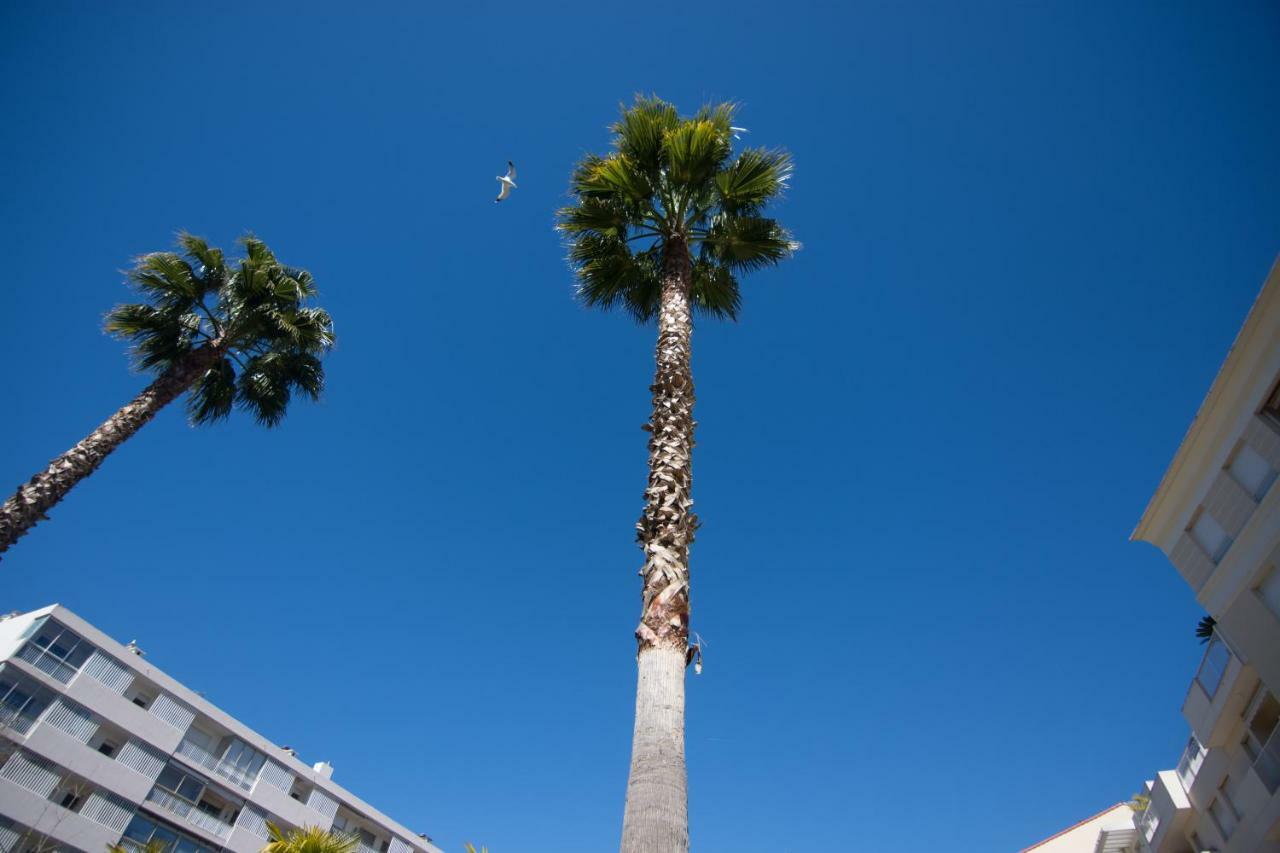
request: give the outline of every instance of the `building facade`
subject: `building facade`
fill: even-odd
[[[258,853],[267,842],[269,821],[284,829],[312,826],[342,830],[359,838],[359,853],[441,853],[429,840],[402,826],[333,782],[331,765],[306,766],[290,749],[278,747],[145,661],[136,645],[122,646],[62,606],[56,605],[0,620],[0,853],[100,853],[117,842],[138,850],[154,839],[168,842],[170,853]]]
[[[1190,728],[1188,744],[1174,769],[1162,771],[1147,784],[1150,804],[1135,816],[1140,845],[1158,853],[1217,851],[1221,853],[1280,853],[1280,599],[1280,487],[1275,487],[1280,459],[1280,262],[1274,267],[1175,456],[1132,536],[1161,549],[1217,623],[1181,708]]]

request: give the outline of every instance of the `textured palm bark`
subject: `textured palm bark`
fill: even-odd
[[[637,525],[637,539],[644,552],[642,612],[636,635],[639,644],[636,715],[621,848],[622,853],[683,853],[689,848],[686,765],[684,751],[684,678],[689,631],[689,552],[697,522],[691,511],[691,457],[695,424],[692,414],[695,401],[690,356],[692,326],[690,299],[692,264],[686,244],[669,240],[664,262],[651,422],[644,427],[653,434],[649,443],[649,476],[644,513]]]
[[[148,422],[165,406],[190,387],[197,378],[217,361],[221,353],[211,345],[196,350],[184,361],[162,374],[126,405],[120,409],[87,437],[50,463],[46,469],[21,486],[0,508],[0,553],[6,551],[12,544],[40,521],[46,519],[48,511],[64,498],[76,484],[93,473],[107,456]]]

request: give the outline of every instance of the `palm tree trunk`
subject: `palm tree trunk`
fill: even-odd
[[[689,846],[687,781],[684,748],[684,685],[689,629],[689,583],[688,550],[698,521],[690,511],[694,394],[690,358],[692,323],[690,311],[691,258],[684,242],[668,241],[664,262],[651,422],[644,427],[653,433],[649,445],[649,476],[645,510],[637,526],[639,543],[644,550],[642,618],[636,633],[639,645],[635,727],[621,843],[621,853],[685,853]]]
[[[164,407],[182,393],[221,356],[219,350],[211,345],[194,350],[186,359],[167,370],[87,437],[50,463],[45,470],[35,475],[0,506],[0,553],[6,551],[12,544],[40,521],[47,518],[47,512],[65,497],[74,486],[93,472],[111,452],[132,436]]]

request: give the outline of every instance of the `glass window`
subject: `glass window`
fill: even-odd
[[[197,778],[186,773],[173,765],[168,765],[157,778],[156,785],[194,804],[198,801],[204,789],[204,783]]]
[[[1213,699],[1224,677],[1231,658],[1231,653],[1221,638],[1216,635],[1211,639],[1196,676],[1197,681],[1209,699]]]
[[[1197,517],[1190,530],[1191,536],[1200,546],[1212,562],[1217,564],[1225,554],[1231,544],[1230,538],[1226,532],[1211,514],[1203,510],[1198,513]]]
[[[50,619],[45,621],[19,653],[19,657],[64,683],[69,682],[96,648],[56,621]]]
[[[1276,473],[1262,456],[1248,444],[1242,444],[1229,465],[1230,474],[1254,500],[1261,500],[1276,478]]]
[[[52,701],[53,697],[52,692],[40,685],[33,683],[15,671],[0,669],[0,723],[7,725],[22,735],[27,733]]]
[[[135,815],[127,827],[124,833],[125,837],[141,842],[144,844],[150,839],[155,829],[155,824],[147,820],[139,815]]]
[[[201,844],[164,825],[147,819],[139,815],[135,815],[126,829],[122,840],[130,847],[140,853],[148,842],[153,841],[164,842],[167,850],[179,853],[215,853],[212,849]]]

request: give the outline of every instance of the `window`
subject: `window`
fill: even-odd
[[[0,726],[7,726],[20,734],[26,734],[49,705],[53,698],[52,692],[40,685],[35,684],[13,670],[0,669]]]
[[[49,618],[41,625],[32,638],[19,652],[19,657],[35,666],[63,683],[69,682],[89,656],[95,651],[95,647],[85,641],[76,634]]]
[[[104,740],[97,748],[97,751],[105,756],[110,757],[114,756],[118,748],[117,746]]]
[[[1247,444],[1242,444],[1238,449],[1228,467],[1230,474],[1254,500],[1261,500],[1276,478],[1277,473],[1259,453]]]
[[[122,842],[131,849],[141,852],[151,840],[166,844],[166,853],[215,853],[212,849],[201,844],[157,822],[153,821],[139,814],[134,816],[124,833]]]
[[[238,739],[232,739],[225,750],[216,771],[245,789],[251,788],[253,783],[265,762],[265,755]]]
[[[193,804],[198,802],[205,786],[200,779],[180,769],[174,765],[168,765],[155,781],[157,786]]]
[[[1219,562],[1231,545],[1231,540],[1227,533],[1210,513],[1201,509],[1198,513],[1189,530],[1191,536],[1215,565]]]
[[[1189,739],[1182,756],[1177,766],[1177,773],[1185,789],[1189,790],[1204,759],[1205,750],[1196,737],[1192,735]]]
[[[1222,840],[1229,840],[1235,829],[1235,825],[1240,823],[1240,812],[1231,798],[1230,790],[1234,788],[1236,782],[1229,776],[1223,780],[1212,803],[1208,804],[1208,812],[1222,835]]]
[[[1254,590],[1274,617],[1280,620],[1280,570],[1273,566],[1268,568],[1266,572]]]
[[[1210,700],[1214,698],[1223,679],[1231,659],[1231,651],[1216,633],[1211,639],[1195,679]]]

